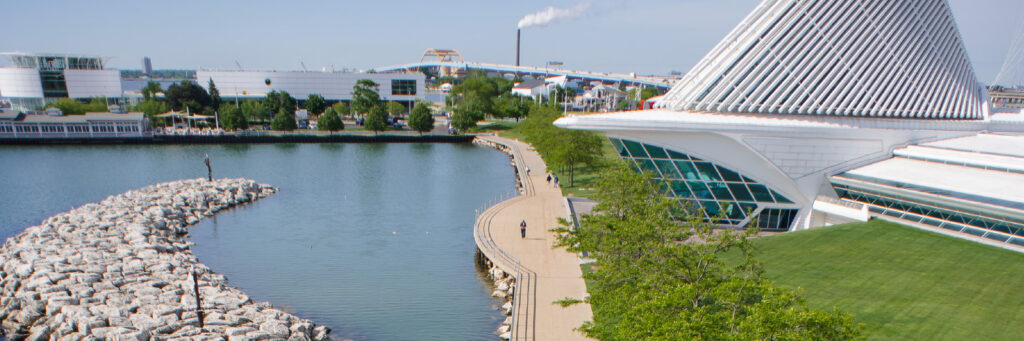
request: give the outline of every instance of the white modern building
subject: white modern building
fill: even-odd
[[[382,100],[390,101],[409,102],[424,98],[425,90],[425,75],[419,72],[395,73],[308,72],[296,71],[229,71],[197,70],[196,75],[198,85],[207,88],[209,80],[213,80],[222,97],[229,98],[263,98],[270,90],[286,91],[293,97],[300,100],[307,98],[311,94],[319,94],[329,101],[348,101],[352,99],[352,90],[358,80],[369,79],[380,85],[378,91]]]
[[[11,65],[7,67],[0,67],[0,97],[12,103],[15,108],[30,109],[41,107],[47,102],[62,98],[88,99],[93,97],[118,98],[122,96],[121,83],[119,71],[104,69],[105,58],[97,56],[58,54],[33,54],[16,52],[0,54],[8,58]]]
[[[795,230],[877,216],[958,234],[969,233],[995,243],[1024,245],[1024,196],[1016,191],[1024,186],[1023,158],[1018,151],[1010,155],[993,146],[993,140],[1024,147],[1024,121],[1020,114],[992,114],[984,87],[977,80],[946,0],[919,0],[866,2],[814,0],[765,0],[660,99],[653,110],[563,117],[554,123],[560,127],[604,131],[623,158],[667,185],[670,195],[707,214],[707,218],[726,226],[745,227],[753,221],[766,230]],[[929,157],[920,156],[916,146],[947,142],[958,141],[943,148],[933,146]]]

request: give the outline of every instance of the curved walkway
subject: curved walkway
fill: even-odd
[[[504,201],[487,209],[477,218],[474,234],[478,246],[483,253],[500,268],[513,274],[516,278],[516,289],[513,306],[512,340],[587,340],[585,336],[573,330],[592,318],[592,312],[589,304],[578,304],[564,308],[552,302],[568,297],[581,298],[587,294],[577,255],[567,252],[562,248],[552,248],[556,239],[549,229],[557,226],[559,217],[566,217],[567,210],[561,191],[546,182],[546,167],[538,153],[522,142],[494,136],[477,136],[481,139],[508,146],[512,152],[523,187],[521,195]],[[519,222],[525,219],[528,225],[526,239],[520,237]],[[526,174],[526,167],[531,168],[531,174]]]

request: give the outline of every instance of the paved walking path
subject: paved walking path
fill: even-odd
[[[558,226],[557,218],[568,216],[561,190],[546,182],[546,167],[538,153],[525,143],[500,137],[478,136],[479,138],[511,147],[522,181],[524,190],[520,196],[504,201],[485,210],[478,218],[475,230],[476,241],[482,252],[500,267],[516,276],[517,281],[513,314],[513,326],[512,340],[587,340],[580,332],[573,330],[593,317],[589,304],[578,304],[564,308],[552,302],[568,297],[584,298],[586,291],[577,256],[560,248],[552,249],[555,239],[553,233],[547,230]],[[519,224],[524,218],[528,224],[526,239],[521,238]],[[532,170],[527,177],[526,167]]]

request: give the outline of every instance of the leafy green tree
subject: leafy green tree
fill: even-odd
[[[368,113],[373,108],[379,105],[380,99],[378,92],[379,84],[376,83],[369,79],[359,79],[353,89],[353,98],[351,102],[351,106],[356,115]]]
[[[654,175],[634,172],[621,163],[598,177],[594,198],[599,202],[591,214],[582,216],[579,228],[557,228],[558,244],[574,252],[588,252],[595,260],[593,272],[583,275],[588,281],[589,300],[594,312],[594,319],[581,327],[588,336],[603,340],[839,340],[862,339],[863,326],[855,323],[852,316],[834,309],[830,312],[809,309],[795,291],[774,286],[762,277],[763,271],[749,239],[757,233],[756,229],[741,231],[718,228],[689,207],[683,206],[661,194],[663,187],[650,180]]]
[[[664,93],[661,89],[654,87],[645,87],[641,92],[641,101],[645,101],[653,97],[660,95]]]
[[[141,91],[142,96],[144,101],[147,101],[155,98],[155,93],[162,93],[163,90],[159,82],[154,81],[148,81]]]
[[[281,108],[277,115],[273,119],[271,122],[271,130],[287,131],[291,131],[297,129],[297,123],[294,117],[294,114],[289,112],[286,108]]]
[[[373,131],[377,134],[377,132],[384,131],[387,129],[387,115],[382,105],[376,105],[371,108],[366,116],[364,125],[365,129]]]
[[[55,108],[59,109],[66,115],[79,115],[84,114],[87,110],[87,106],[84,104],[76,100],[68,98],[61,98],[57,100],[46,105],[47,108]]]
[[[316,94],[310,94],[307,98],[305,105],[307,110],[311,116],[316,117],[323,113],[327,107],[327,103],[323,96]]]
[[[501,77],[488,77],[484,74],[475,71],[470,73],[462,83],[454,86],[450,94],[456,98],[456,107],[465,107],[477,121],[486,117],[486,115],[501,116],[501,107],[495,105],[494,100],[504,94],[508,94],[513,86],[512,82]]]
[[[451,125],[460,132],[464,132],[476,126],[477,120],[472,117],[472,115],[465,111],[461,110],[456,110],[454,115],[452,116]]]
[[[501,117],[514,118],[518,122],[521,118],[525,118],[528,114],[530,109],[531,102],[530,98],[526,98],[512,94],[507,94],[502,96],[498,99],[498,103],[500,103],[501,111]]]
[[[222,103],[222,99],[216,86],[212,78],[209,78],[208,85],[208,93],[210,97],[210,107],[215,108],[220,108]]]
[[[286,110],[290,115],[294,116],[297,110],[297,100],[293,97],[286,91],[280,91],[280,106],[277,111]]]
[[[140,101],[133,109],[133,111],[142,112],[149,120],[151,126],[155,127],[159,126],[163,123],[163,119],[154,116],[165,113],[169,111],[169,107],[164,102],[150,98],[152,99]]]
[[[431,115],[429,107],[426,103],[417,102],[412,110],[411,114],[409,115],[408,122],[410,128],[420,133],[428,132],[432,130],[435,122],[433,117]]]
[[[329,107],[326,110],[324,114],[320,116],[317,122],[317,129],[321,131],[332,131],[344,130],[344,123],[335,111],[334,109]]]
[[[258,101],[249,99],[251,100],[246,100],[241,103],[241,110],[243,114],[247,119],[254,120],[258,118],[262,118],[265,119],[270,117],[266,113],[261,105]]]
[[[90,99],[90,103],[86,107],[86,112],[109,112],[109,108],[106,101],[106,98],[102,97],[94,97]]]
[[[351,110],[349,104],[346,102],[338,102],[331,106],[334,110],[337,115],[341,116],[347,116],[351,115]]]
[[[280,111],[281,105],[281,93],[275,90],[272,90],[266,94],[261,104],[263,113],[263,117],[269,118],[275,115]]]
[[[188,106],[189,110],[197,113],[202,112],[211,105],[211,99],[208,93],[201,87],[187,80],[170,85],[164,92],[165,96],[165,100],[173,110],[185,110],[186,106],[185,104],[191,102]]]
[[[235,130],[243,130],[249,127],[247,119],[240,109],[231,104],[223,104],[218,112],[220,122],[223,128],[228,131]]]
[[[395,101],[391,101],[387,103],[386,107],[386,111],[393,116],[399,116],[404,113],[405,109],[405,107],[401,104]]]

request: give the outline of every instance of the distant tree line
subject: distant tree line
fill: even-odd
[[[155,79],[177,79],[182,80],[195,79],[196,75],[196,70],[178,69],[161,69],[159,70],[153,70],[149,77]],[[144,72],[141,70],[120,70],[120,77],[127,79],[138,79],[144,77]]]

